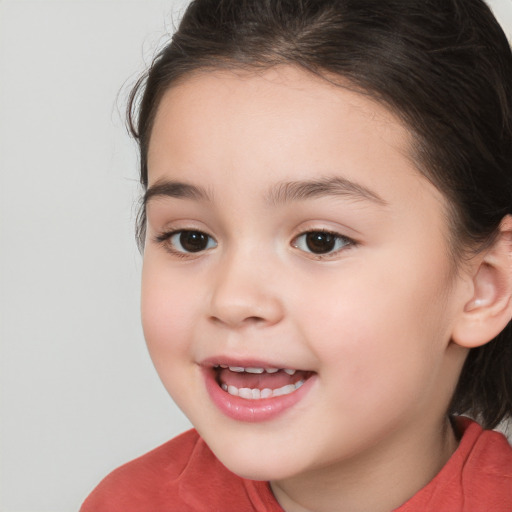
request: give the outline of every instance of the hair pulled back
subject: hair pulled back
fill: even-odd
[[[506,37],[484,0],[193,0],[189,6],[170,43],[160,51],[147,72],[138,82],[132,92],[129,105],[129,127],[140,148],[140,181],[145,189],[148,183],[147,155],[153,122],[162,96],[167,90],[195,72],[210,69],[264,69],[283,64],[298,66],[335,83],[338,76],[342,85],[372,97],[392,110],[410,130],[414,139],[413,156],[418,170],[444,194],[449,205],[450,243],[454,258],[462,258],[468,248],[477,249],[492,241],[503,217],[512,211],[512,55]],[[465,413],[479,418],[485,427],[492,428],[512,413],[512,329],[510,325],[490,343],[470,351],[461,375],[449,413]],[[138,221],[138,240],[142,248],[145,234],[145,211],[141,210]]]

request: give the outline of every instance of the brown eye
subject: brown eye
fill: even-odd
[[[310,251],[316,254],[322,254],[327,253],[332,251],[335,245],[336,240],[335,236],[329,233],[319,232],[312,232],[306,234],[306,239],[305,241],[307,246]]]
[[[341,235],[329,232],[319,231],[313,231],[304,233],[296,238],[293,243],[293,246],[305,252],[320,255],[334,253],[353,243],[350,239]]]
[[[208,235],[200,231],[182,230],[174,233],[169,238],[172,247],[175,251],[185,253],[197,253],[211,248],[217,245],[215,241]]]

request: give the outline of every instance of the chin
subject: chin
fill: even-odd
[[[231,471],[240,477],[251,480],[266,481],[275,481],[289,478],[297,474],[297,466],[289,463],[284,464],[278,460],[271,454],[258,460],[253,459],[249,460],[244,459],[232,454],[228,454],[217,458]]]
[[[300,469],[300,462],[296,457],[296,453],[286,453],[286,451],[279,451],[271,447],[268,442],[254,443],[245,443],[238,437],[229,435],[224,439],[213,439],[207,435],[202,437],[220,462],[232,472],[243,478],[262,481],[278,480],[294,476]]]

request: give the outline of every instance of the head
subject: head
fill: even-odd
[[[397,168],[409,161],[418,187],[418,198],[429,196],[424,212],[435,211],[443,223],[432,225],[432,237],[442,232],[444,264],[433,264],[431,271],[446,282],[471,282],[473,299],[465,302],[464,319],[456,324],[449,319],[436,332],[454,346],[453,380],[447,380],[443,405],[446,414],[465,413],[479,417],[486,427],[494,427],[512,411],[512,344],[506,295],[509,288],[506,254],[510,244],[512,191],[512,57],[507,39],[482,0],[436,0],[432,2],[404,0],[246,0],[195,0],[189,7],[171,42],[159,53],[148,72],[133,90],[130,105],[130,127],[140,146],[140,182],[146,191],[152,180],[151,160],[164,144],[161,134],[168,119],[186,119],[176,104],[192,106],[194,96],[201,105],[209,89],[225,103],[234,97],[244,109],[251,102],[242,90],[253,91],[255,99],[263,101],[284,86],[289,91],[272,108],[279,109],[307,100],[316,86],[319,92],[319,111],[329,117],[328,101],[336,102],[337,93],[344,102],[338,112],[358,124],[361,133],[380,125],[375,147],[381,142],[394,149],[388,160],[401,155]],[[368,177],[393,194],[409,181],[407,172],[397,178],[390,167],[382,166],[389,175]],[[454,289],[450,286],[438,290],[441,310],[432,310],[425,323],[443,312],[446,296]],[[142,249],[146,235],[147,217],[144,205],[139,217],[138,234]],[[426,281],[419,278],[417,284],[410,279],[408,293],[417,297]],[[263,279],[278,279],[263,262],[259,271]],[[178,197],[198,195],[198,190],[171,191]],[[433,287],[422,306],[426,308],[437,292]],[[310,307],[311,313],[323,321],[321,309]],[[340,126],[340,133],[350,140],[351,133]],[[206,184],[204,193],[215,186],[215,180]],[[382,282],[395,286],[381,271]],[[323,127],[327,139],[333,135],[328,132],[330,124]],[[193,249],[197,233],[188,241]],[[186,281],[179,281],[186,297]],[[353,140],[350,147],[365,146]],[[294,245],[306,243],[295,237]]]

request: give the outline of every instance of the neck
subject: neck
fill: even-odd
[[[435,427],[424,425],[419,428],[417,424],[409,434],[402,432],[392,436],[386,446],[375,449],[370,448],[356,459],[321,468],[284,480],[271,482],[272,491],[283,509],[288,512],[390,512],[404,503],[431,481],[446,463],[455,450],[458,444],[449,420],[448,417]]]

